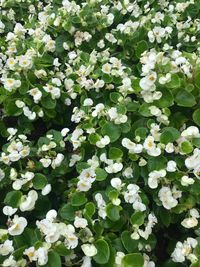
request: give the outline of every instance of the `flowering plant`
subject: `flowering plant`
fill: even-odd
[[[0,43],[1,47],[0,60],[1,71],[0,90],[1,119],[0,124],[0,195],[1,203],[0,230],[0,265],[4,267],[42,266],[47,267],[75,266],[88,267],[94,266],[115,267],[177,267],[181,266],[200,267],[200,229],[199,225],[200,183],[200,63],[200,1],[162,0],[118,0],[114,1],[102,0],[71,1],[67,0],[0,0]]]

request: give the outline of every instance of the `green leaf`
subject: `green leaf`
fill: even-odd
[[[35,65],[39,68],[48,67],[52,66],[54,58],[54,57],[47,53],[44,53],[42,57],[38,57],[36,58],[34,64],[35,62]]]
[[[116,190],[112,190],[108,192],[108,196],[110,200],[118,198],[119,192]]]
[[[110,249],[108,244],[105,240],[101,239],[97,240],[94,244],[97,249],[97,254],[92,258],[99,264],[104,264],[108,262],[110,257]]]
[[[38,190],[43,189],[46,185],[48,183],[47,179],[43,174],[37,173],[36,173],[33,179],[33,187]]]
[[[195,84],[200,90],[200,71],[197,71],[195,75]]]
[[[121,235],[121,240],[124,247],[128,252],[129,253],[135,252],[138,251],[138,240],[135,240],[131,238],[131,233],[127,230],[125,231],[123,231]]]
[[[140,106],[139,111],[139,112],[142,116],[147,117],[151,117],[152,115],[150,112],[149,108],[151,105],[147,103],[144,103]]]
[[[11,116],[18,116],[22,113],[22,109],[17,107],[15,103],[15,101],[18,99],[10,99],[9,97],[9,101],[8,99],[7,101],[8,97],[4,103],[4,106],[6,115]]]
[[[41,99],[41,101],[40,101],[42,106],[47,109],[54,109],[56,106],[56,100],[51,98],[51,96],[47,96],[47,97]]]
[[[193,147],[191,143],[189,141],[185,141],[181,143],[181,148],[184,153],[188,154],[192,152],[193,151]]]
[[[171,81],[165,85],[169,88],[179,88],[181,85],[181,81],[178,75],[176,74],[172,74],[171,77]]]
[[[137,45],[135,51],[136,49],[136,55],[139,59],[141,55],[141,54],[148,49],[148,43],[144,40],[140,41],[139,41]]]
[[[109,158],[111,159],[115,159],[113,160],[118,159],[123,157],[123,151],[120,149],[115,147],[111,147],[109,150]]]
[[[25,245],[17,249],[13,252],[13,255],[16,260],[20,260],[23,256],[25,254],[23,254],[25,249],[28,248],[28,245]]]
[[[199,148],[200,148],[200,138],[193,138],[192,143],[193,145]]]
[[[96,209],[95,210],[95,206],[94,203],[90,202],[85,205],[84,214],[85,214],[91,218],[94,214]]]
[[[111,92],[109,96],[111,101],[115,103],[118,103],[119,98],[122,97],[120,93],[115,92]]]
[[[103,73],[105,74],[102,75],[102,79],[103,79],[105,83],[111,83],[113,81],[113,77],[111,75]]]
[[[96,174],[96,180],[98,181],[102,181],[106,179],[108,175],[106,171],[100,168],[96,168],[95,172]]]
[[[86,198],[84,193],[82,192],[76,192],[72,195],[71,202],[72,206],[80,206],[84,205],[87,201],[87,198]]]
[[[94,145],[96,144],[96,142],[100,140],[100,138],[98,134],[94,133],[93,133],[89,135],[88,138],[89,142]]]
[[[191,107],[195,105],[196,103],[195,97],[189,92],[183,89],[180,89],[177,94],[175,98],[175,100],[179,106],[187,107]]]
[[[70,203],[68,203],[64,205],[59,211],[59,215],[64,219],[71,221],[73,221],[75,217],[75,213],[77,210],[77,208],[72,206]]]
[[[132,101],[134,102],[130,102],[126,105],[127,111],[132,112],[136,111],[137,109],[138,111],[139,106],[140,106],[138,102]]]
[[[101,130],[102,135],[108,135],[110,138],[111,142],[114,142],[118,140],[121,134],[120,128],[116,125],[110,122],[106,122],[103,126]]]
[[[132,224],[133,225],[137,225],[139,226],[143,224],[144,223],[145,215],[144,213],[140,211],[137,211],[133,214],[132,215],[130,220]]]
[[[164,263],[163,267],[180,267],[183,265],[181,264],[176,263],[171,260],[168,260],[168,261]]]
[[[148,159],[148,171],[151,172],[151,171],[164,169],[166,168],[167,160],[164,156],[152,157],[150,156]]]
[[[167,212],[169,211],[161,207],[159,210],[159,212],[160,218],[163,224],[167,227],[170,225],[171,221],[171,213]]]
[[[90,59],[90,55],[87,53],[82,52],[80,55],[81,60],[85,63],[88,63]]]
[[[200,126],[200,109],[196,109],[198,110],[195,110],[192,116],[194,122],[199,126]]]
[[[172,94],[170,90],[166,88],[164,89],[159,89],[160,92],[161,90],[162,96],[159,100],[155,101],[154,102],[155,105],[160,108],[163,108],[172,106],[174,103],[174,99]]]
[[[106,207],[106,211],[108,218],[112,221],[116,221],[120,219],[120,213],[119,215],[120,210],[119,206],[116,206],[111,203],[109,203]]]
[[[78,162],[76,165],[76,169],[79,174],[80,172],[81,174],[82,170],[89,168],[90,166],[88,163],[84,162]]]
[[[62,266],[60,257],[56,252],[50,251],[48,254],[48,260],[47,264],[43,265],[45,267],[60,267]]]
[[[64,34],[59,36],[58,36],[55,41],[56,41],[56,51],[57,53],[61,53],[65,51],[65,49],[63,47],[63,43],[67,41],[68,39],[66,35]]]
[[[5,204],[10,206],[14,208],[18,207],[22,196],[22,193],[19,191],[10,191],[12,192],[8,192],[4,200],[4,202]]]
[[[160,137],[160,142],[164,144],[168,144],[170,141],[171,143],[175,141],[180,137],[180,133],[176,128],[170,127],[165,127],[162,132],[162,133]]]
[[[194,262],[196,263],[192,263],[189,267],[200,267],[200,262]],[[175,264],[174,267],[176,267]]]
[[[59,244],[56,246],[55,245],[54,251],[60,255],[61,256],[66,256],[70,254],[70,249],[69,251],[63,243],[61,243]]]
[[[145,139],[147,135],[148,131],[146,127],[140,127],[136,129],[135,132],[135,136],[139,136],[141,139]]]
[[[120,267],[143,267],[144,263],[144,259],[142,255],[139,253],[131,253],[133,254],[128,254],[123,257],[122,262],[122,266]]]
[[[21,93],[22,95],[27,93],[27,92],[29,89],[29,85],[28,81],[24,80],[26,79],[24,77],[22,80],[21,86],[19,88],[20,95]]]

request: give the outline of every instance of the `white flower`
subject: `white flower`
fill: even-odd
[[[20,217],[17,215],[16,214],[11,222],[11,224],[8,229],[8,233],[13,236],[22,234],[22,233],[27,225],[27,221],[24,217]]]
[[[56,156],[56,158],[52,160],[52,161],[51,165],[53,169],[56,169],[54,168],[59,167],[64,159],[64,155],[62,153],[58,153]]]
[[[21,82],[20,80],[16,80],[12,78],[7,78],[3,79],[2,77],[3,85],[4,83],[4,88],[10,92],[14,89],[15,89],[21,86]]]
[[[119,251],[116,253],[115,260],[115,262],[117,266],[118,267],[120,267],[122,263],[122,260],[125,255],[123,252]]]
[[[166,170],[169,172],[175,172],[176,170],[176,166],[177,168],[176,163],[176,162],[172,160],[171,160],[169,161],[168,161]]]
[[[108,63],[104,64],[102,67],[102,71],[107,74],[110,74],[112,67],[112,65]]]
[[[14,70],[15,66],[17,62],[17,60],[11,57],[7,59],[6,63],[9,69]]]
[[[200,150],[197,148],[195,148],[193,152],[193,155],[189,157],[185,160],[185,164],[188,169],[194,169],[199,166],[200,162]]]
[[[97,254],[97,250],[95,246],[92,244],[83,244],[81,247],[82,250],[86,256],[91,257],[95,256]]]
[[[55,99],[59,98],[61,93],[60,88],[54,86],[49,84],[46,84],[46,86],[43,86],[44,90],[49,93],[51,94],[52,99]]]
[[[28,256],[28,257],[30,261],[30,262],[35,261],[37,260],[37,256],[35,248],[33,246],[31,247],[27,248],[29,249],[25,249],[23,254],[27,256]]]
[[[143,145],[145,149],[146,149],[148,154],[151,156],[155,156],[155,157],[160,155],[161,154],[161,150],[158,146],[157,148],[156,145],[154,142],[154,137],[152,136],[148,136],[145,140]]]
[[[0,181],[4,179],[5,175],[4,171],[1,169],[0,170]]]
[[[0,22],[0,33],[3,33],[5,28],[5,24],[1,21]]]
[[[92,267],[91,262],[91,258],[86,256],[84,257],[83,258],[83,262],[81,266],[82,267]]]
[[[48,252],[47,248],[43,247],[40,247],[36,252],[38,263],[38,265],[42,266],[46,264],[47,264],[48,260]]]
[[[54,52],[56,47],[55,42],[54,40],[48,40],[46,44],[45,45],[45,49],[48,51]]]
[[[160,109],[155,106],[150,106],[149,109],[151,114],[155,116],[160,116],[162,113]]]
[[[139,235],[145,239],[146,241],[152,233],[152,230],[155,224],[158,222],[156,216],[152,213],[151,212],[148,216],[148,221],[146,225],[145,230],[138,229],[138,231]]]
[[[200,137],[199,129],[195,126],[191,126],[189,127],[182,132],[181,135],[182,137],[191,138],[196,138]]]
[[[185,240],[182,244],[179,240],[179,243],[178,241],[175,248],[171,256],[173,261],[176,262],[184,262],[186,257],[188,260],[189,258],[192,253],[192,249],[196,247],[198,243],[194,238],[188,237],[187,240]]]
[[[52,222],[56,219],[57,215],[57,211],[53,209],[51,210],[49,210],[46,215],[46,218],[50,221]]]
[[[154,72],[153,72],[147,76],[145,76],[145,77],[141,79],[139,84],[142,89],[146,91],[154,91],[155,89],[155,82],[157,78],[157,74]]]
[[[165,37],[166,32],[165,29],[160,27],[161,26],[157,26],[153,28],[153,30],[148,32],[149,41],[152,43],[156,40],[159,44],[160,43],[162,42],[162,38]]]
[[[38,195],[36,191],[35,190],[31,190],[31,192],[30,190],[27,196],[23,196],[21,201],[22,201],[20,205],[20,207],[19,207],[22,212],[26,211],[30,211],[34,209],[35,203],[38,198]]]
[[[195,182],[193,178],[189,178],[187,175],[183,175],[185,176],[182,176],[181,181],[181,185],[183,186],[187,186],[193,184]]]
[[[188,218],[185,218],[181,223],[182,226],[189,229],[190,228],[196,227],[198,224],[198,220],[196,218],[192,217]]]
[[[46,218],[40,221],[36,221],[36,224],[38,228],[45,236],[45,241],[48,243],[53,243],[57,241],[58,241],[59,237],[60,237],[60,233],[58,229],[58,224],[54,223]]]
[[[65,241],[65,245],[66,245],[68,249],[75,249],[73,248],[77,247],[78,243],[78,239],[76,235],[75,234],[75,227],[74,229],[73,225],[68,224],[66,227],[64,236],[66,237]]]
[[[61,134],[64,138],[70,130],[68,129],[70,128],[64,128],[61,130]]]
[[[104,114],[104,111],[105,107],[103,103],[100,103],[96,105],[91,115],[93,116],[91,117],[98,117],[103,114]]]
[[[77,228],[85,228],[88,224],[87,220],[85,218],[81,218],[77,216],[76,215],[74,222],[74,226]]]
[[[110,166],[105,167],[106,172],[109,173],[116,173],[121,171],[123,167],[123,164],[121,163],[114,163],[112,164],[108,165]]]
[[[19,62],[19,66],[23,68],[24,69],[31,69],[32,67],[32,62],[30,58],[25,55],[21,55],[23,56],[20,56],[18,60]]]
[[[91,188],[92,184],[91,186],[91,181],[87,180],[81,180],[77,183],[77,187],[78,191],[86,192],[87,191]]]
[[[162,187],[159,191],[158,196],[161,201],[163,206],[165,207],[163,208],[169,209],[167,210],[174,208],[178,203],[178,202],[173,196],[171,191],[169,187],[163,186],[165,187]]]
[[[6,256],[14,251],[13,243],[14,242],[10,240],[6,240],[4,243],[0,244],[0,255],[5,256]]]
[[[34,88],[28,91],[28,92],[33,98],[35,103],[38,103],[40,100],[42,96],[42,93],[41,92],[38,88]]]
[[[123,138],[122,141],[122,146],[123,146],[129,150],[129,153],[136,154],[141,153],[143,149],[143,146],[141,144],[137,144],[133,142],[129,139],[127,138]]]
[[[51,188],[51,184],[47,184],[42,190],[41,193],[43,196],[47,195],[51,192],[52,186]]]
[[[106,204],[101,194],[99,193],[98,192],[95,196],[95,199],[97,203],[98,209],[98,214],[101,218],[105,219],[107,215],[106,212],[105,207],[106,209]]]
[[[168,73],[166,75],[159,78],[159,83],[161,84],[165,84],[171,81],[171,75],[172,74]]]
[[[40,161],[42,164],[44,168],[45,168],[49,167],[51,163],[51,159],[47,158],[44,158],[40,159]]]
[[[16,267],[17,262],[14,260],[14,256],[12,255],[11,254],[8,258],[3,261],[2,267]]]
[[[96,142],[96,146],[100,148],[103,148],[110,143],[110,139],[109,136],[105,135],[105,136],[100,139],[100,140]]]
[[[113,188],[118,189],[116,190],[120,191],[122,187],[124,184],[123,185],[121,179],[116,177],[117,178],[112,178],[111,180],[111,184]]]
[[[83,106],[92,106],[93,104],[93,100],[90,98],[86,98],[83,103]]]
[[[173,143],[168,143],[165,148],[165,151],[168,153],[173,153],[174,151],[174,147]]]
[[[125,168],[122,174],[124,175],[122,176],[125,176],[127,178],[132,178],[133,176],[133,169],[130,167],[126,167],[128,168]]]
[[[163,168],[163,170],[159,170],[159,171],[156,170],[149,173],[148,182],[149,187],[153,189],[157,188],[158,187],[158,183],[160,179],[160,178],[164,178],[166,176],[166,172]]]
[[[95,181],[96,175],[96,174],[93,168],[89,168],[82,170],[82,171],[79,176],[79,179],[82,180],[86,181],[90,181],[91,183]]]
[[[133,204],[133,209],[136,210],[142,211],[146,210],[146,206],[143,204],[141,199],[139,195],[139,190],[140,190],[139,186],[138,186],[134,184],[130,184],[127,186],[127,190],[124,194],[124,198],[127,203],[129,203]]]
[[[3,214],[7,216],[12,216],[15,212],[16,214],[17,208],[13,208],[9,206],[4,206],[3,210]]]
[[[29,120],[34,120],[36,117],[36,113],[31,111],[29,108],[30,107],[24,106],[23,109],[24,114],[27,118],[28,117]]]
[[[200,218],[200,215],[197,209],[194,208],[189,211],[191,217],[196,218]]]

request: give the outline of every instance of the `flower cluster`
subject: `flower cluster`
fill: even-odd
[[[0,266],[7,267],[42,266],[47,267],[75,266],[86,267],[100,266],[117,267],[174,267],[185,266],[198,267],[200,263],[200,128],[200,0],[188,0],[150,0],[118,0],[114,1],[100,0],[75,1],[71,0],[0,0],[0,116],[0,198],[1,202],[0,227]]]

